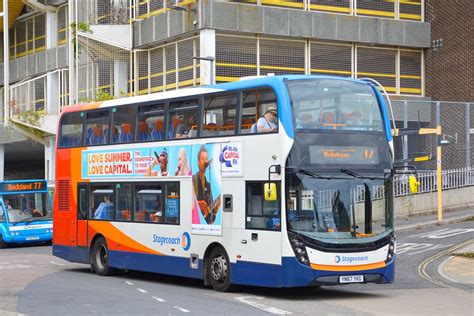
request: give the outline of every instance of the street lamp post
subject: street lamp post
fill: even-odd
[[[211,84],[215,84],[214,66],[215,58],[216,57],[208,56],[206,57],[194,57],[192,58],[196,60],[200,60],[209,61],[210,63],[210,82]]]

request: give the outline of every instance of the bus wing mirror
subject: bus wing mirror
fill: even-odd
[[[276,184],[274,183],[265,183],[264,186],[264,200],[267,201],[276,201],[277,199],[277,193]]]
[[[409,188],[411,193],[418,193],[418,189],[420,185],[420,183],[415,176],[411,175],[410,177],[409,175]]]

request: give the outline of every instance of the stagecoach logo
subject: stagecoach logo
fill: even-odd
[[[184,232],[181,237],[172,237],[160,236],[156,234],[153,235],[153,243],[157,243],[161,246],[166,245],[181,245],[184,251],[186,251],[190,249],[191,243],[191,238],[188,232]]]
[[[336,255],[334,259],[335,263],[346,263],[350,264],[360,262],[365,262],[369,260],[368,256],[342,256]]]
[[[184,251],[186,251],[190,249],[191,243],[191,238],[188,232],[184,232],[181,237],[181,246],[182,246]]]

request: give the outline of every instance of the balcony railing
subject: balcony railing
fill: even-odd
[[[334,13],[347,15],[370,16],[401,20],[423,21],[424,9],[424,0],[229,0],[228,2],[240,3],[252,5],[262,6],[283,7],[291,9],[298,9],[308,11],[313,11]],[[131,0],[130,8],[134,11],[131,16],[135,19],[144,19],[164,13],[172,7],[186,7],[198,2],[201,0],[174,1],[151,0]]]
[[[53,72],[25,81],[21,82],[10,87],[10,119],[19,123],[26,124],[31,126],[40,128],[41,123],[39,118],[45,115],[52,114],[58,114],[62,108],[68,104],[68,71],[65,69],[60,69]],[[58,75],[58,79],[59,85],[51,88],[57,89],[53,95],[56,100],[48,99],[47,87],[48,82],[47,77]]]

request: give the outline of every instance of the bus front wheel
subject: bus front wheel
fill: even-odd
[[[91,254],[91,265],[96,274],[103,276],[111,275],[114,273],[114,269],[109,266],[109,253],[106,241],[103,237],[99,237],[94,243]]]
[[[0,235],[0,249],[2,248],[6,248],[7,246],[7,245],[4,241],[1,234]]]
[[[228,256],[225,250],[221,247],[215,247],[211,252],[207,261],[207,276],[208,280],[211,285],[216,291],[225,292],[230,290],[230,264]]]

